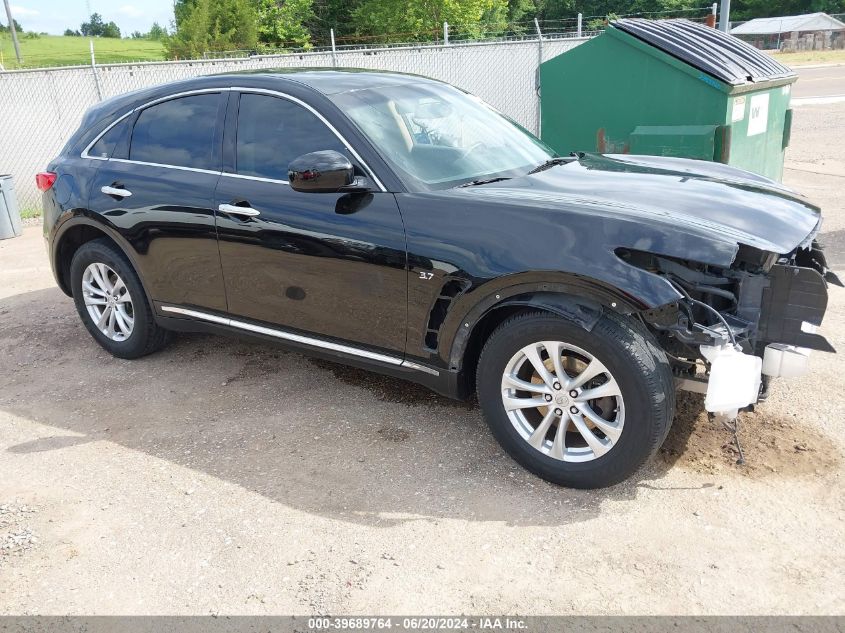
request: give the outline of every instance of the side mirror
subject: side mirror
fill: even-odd
[[[289,164],[288,177],[291,188],[300,192],[331,193],[337,192],[354,182],[354,170],[353,166],[347,157],[333,150],[324,150],[305,154],[298,157]]]

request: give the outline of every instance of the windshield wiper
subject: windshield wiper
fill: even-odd
[[[507,177],[492,177],[494,178],[480,179],[474,180],[457,186],[460,187],[458,188],[480,185],[501,181],[508,180],[511,178]]]
[[[563,164],[572,160],[571,157],[554,157],[547,160],[529,171],[528,171],[526,175],[537,173],[545,170],[557,165]]]

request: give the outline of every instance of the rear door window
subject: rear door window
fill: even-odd
[[[133,129],[129,155],[129,160],[209,170],[219,169],[216,148],[218,114],[220,103],[220,94],[200,94],[173,99],[144,109],[139,115]]]

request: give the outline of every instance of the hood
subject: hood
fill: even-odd
[[[801,195],[770,179],[721,164],[695,160],[646,156],[583,154],[569,162],[526,176],[489,184],[452,190],[470,196],[490,197],[506,202],[541,207],[560,207],[640,219],[645,222],[668,223],[675,227],[781,254],[788,253],[814,235],[820,223],[820,210]]]

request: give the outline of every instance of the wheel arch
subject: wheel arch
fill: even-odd
[[[487,293],[470,307],[461,311],[463,317],[451,327],[441,349],[442,356],[448,361],[450,370],[460,372],[465,389],[473,385],[477,362],[486,339],[503,322],[515,314],[528,310],[538,310],[551,313],[573,321],[588,331],[592,330],[604,311],[609,310],[622,314],[629,314],[648,308],[645,304],[615,288],[579,277],[564,281],[536,283],[522,283],[499,288]]]
[[[65,221],[58,229],[52,242],[53,246],[51,256],[57,282],[61,290],[68,296],[72,296],[72,290],[70,280],[70,267],[74,254],[86,243],[99,239],[106,239],[127,258],[137,273],[148,302],[153,305],[151,297],[132,253],[131,245],[115,230],[107,225],[85,216],[75,216]]]

